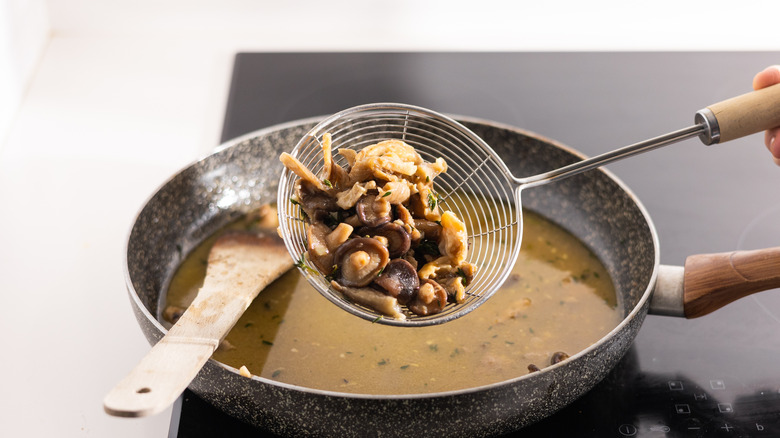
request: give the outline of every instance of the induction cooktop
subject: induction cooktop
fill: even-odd
[[[304,118],[327,115],[360,103],[391,101],[415,104],[442,112],[504,123],[532,131],[592,155],[691,125],[695,111],[717,101],[749,91],[753,74],[780,59],[775,52],[637,53],[506,53],[240,53],[236,55],[222,138],[226,140],[265,127]],[[545,437],[780,437],[780,289],[747,297],[696,321],[649,315],[629,352],[603,381],[583,397],[547,419],[508,436]],[[608,166],[610,170],[633,190],[648,210],[659,232],[662,263],[681,265],[690,254],[780,246],[780,168],[774,167],[758,134],[726,145],[706,147],[694,140]],[[169,437],[274,436],[227,416],[188,390],[175,404]]]

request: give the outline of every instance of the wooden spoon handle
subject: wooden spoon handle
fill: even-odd
[[[104,410],[111,415],[125,417],[140,417],[155,414],[170,406],[195,377],[210,357],[217,347],[212,340],[166,336],[157,343],[126,377],[120,381],[104,399]]]
[[[206,276],[203,286],[192,303],[176,323],[125,378],[118,383],[104,398],[104,410],[111,415],[125,417],[137,417],[155,414],[170,406],[195,377],[227,334],[260,291],[294,265],[282,241],[274,232],[266,234],[232,233],[221,236],[214,244],[209,254]]]
[[[684,284],[684,310],[686,318],[693,318],[705,315],[735,300],[757,292],[780,287],[780,246],[767,249],[710,254],[694,255],[687,258],[685,263]]]

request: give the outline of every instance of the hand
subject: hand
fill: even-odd
[[[753,88],[756,90],[775,84],[780,83],[780,65],[774,65],[767,68],[754,76],[753,83]],[[780,132],[780,127],[776,127],[765,132],[765,144],[772,155],[776,164],[780,165],[780,138],[777,137]]]

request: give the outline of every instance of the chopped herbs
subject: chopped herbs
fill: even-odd
[[[330,212],[329,214],[325,215],[324,216],[322,222],[330,228],[332,229],[338,226],[341,221],[338,212]]]
[[[306,271],[308,271],[316,275],[320,273],[308,265],[305,261],[304,255],[301,255],[299,259],[295,264],[295,266]]]
[[[276,370],[272,373],[271,377],[273,378],[277,378],[282,372],[282,370]]]
[[[391,195],[392,193],[392,191],[389,191],[385,192],[382,196],[383,198]]]
[[[438,195],[436,195],[431,192],[429,192],[427,197],[427,201],[429,209],[431,210],[435,210],[438,202]]]
[[[273,346],[273,342],[268,341],[266,340],[262,340],[262,344],[270,346]]]
[[[427,239],[423,239],[419,244],[415,250],[415,253],[420,253],[426,255],[430,255],[434,257],[437,257],[441,255],[438,244],[435,240]]]
[[[336,278],[336,274],[338,273],[338,265],[336,265],[334,264],[330,273],[325,276],[326,280],[330,281]]]

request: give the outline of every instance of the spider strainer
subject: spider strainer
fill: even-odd
[[[521,190],[577,174],[611,162],[696,136],[706,144],[733,139],[780,124],[780,109],[749,127],[732,125],[730,117],[722,117],[723,113],[714,111],[722,104],[728,109],[739,106],[733,101],[749,96],[754,100],[780,102],[780,86],[775,86],[771,97],[755,97],[757,91],[714,105],[697,113],[695,125],[541,174],[523,178],[514,177],[501,159],[482,139],[452,118],[427,109],[405,104],[379,103],[357,106],[332,115],[314,126],[290,153],[317,176],[323,168],[321,139],[323,134],[330,133],[332,137],[332,148],[360,149],[383,140],[399,139],[414,147],[424,160],[431,162],[440,157],[447,161],[448,170],[435,178],[434,185],[440,207],[455,213],[467,226],[469,249],[467,261],[478,266],[477,273],[466,288],[465,302],[457,304],[449,303],[441,313],[419,317],[408,312],[405,320],[383,317],[374,310],[354,303],[332,288],[328,280],[307,262],[306,230],[300,207],[291,201],[297,176],[286,168],[282,173],[278,190],[278,207],[281,236],[304,277],[326,298],[348,312],[368,320],[395,326],[424,326],[444,323],[469,313],[490,298],[510,274],[518,256],[522,234]],[[347,162],[338,154],[333,154],[335,162],[345,168]],[[734,109],[737,115],[751,111]]]
[[[450,304],[440,313],[423,317],[409,314],[405,321],[383,317],[378,322],[395,325],[418,326],[441,323],[458,317],[476,308],[493,294],[508,276],[519,252],[522,226],[519,196],[509,170],[491,148],[472,132],[450,118],[425,109],[399,104],[371,104],[353,108],[337,113],[318,124],[296,145],[291,154],[317,175],[323,168],[321,138],[324,133],[331,133],[333,148],[346,148],[358,150],[383,140],[399,139],[414,147],[424,160],[432,162],[441,156],[447,162],[448,170],[434,178],[434,186],[440,208],[452,211],[466,224],[469,241],[469,254],[467,260],[478,267],[477,273],[466,289],[466,301],[459,304]],[[297,176],[285,168],[280,181],[278,203],[281,234],[293,258],[299,262],[306,263],[306,246],[305,224],[301,217],[300,207],[290,202]],[[329,281],[313,269],[299,266],[301,272],[316,289],[336,305],[366,319],[376,320],[379,315],[376,311],[354,304],[330,286]],[[345,167],[346,163],[342,156],[334,153],[336,163]]]

